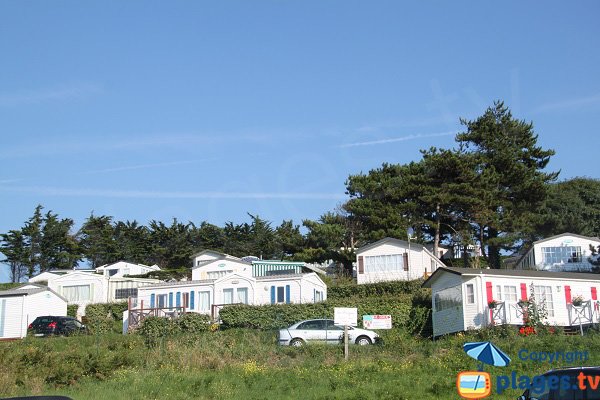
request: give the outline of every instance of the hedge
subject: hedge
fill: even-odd
[[[137,332],[144,337],[147,347],[156,347],[160,342],[161,338],[179,333],[199,333],[209,330],[211,321],[208,315],[193,313],[187,313],[176,319],[170,319],[162,317],[149,317],[143,320],[141,325]]]
[[[67,316],[73,317],[73,318],[77,317],[77,313],[79,306],[76,304],[69,304],[71,305],[67,305]]]
[[[100,334],[112,332],[121,333],[122,321],[122,313],[128,309],[128,305],[127,302],[121,302],[117,303],[107,303],[91,304],[86,307],[85,312],[85,323],[90,333],[96,334]]]
[[[392,316],[393,324],[397,327],[404,327],[413,330],[411,321],[412,301],[412,296],[405,294],[401,295],[364,298],[355,297],[342,299],[330,299],[326,302],[303,304],[286,304],[257,306],[241,305],[233,305],[224,307],[220,312],[220,318],[224,328],[238,327],[243,328],[268,329],[280,329],[302,320],[314,318],[333,318],[334,307],[358,307],[359,326],[363,326],[360,316],[372,314],[384,314]]]
[[[418,280],[406,281],[397,281],[381,282],[369,284],[363,284],[359,285],[355,284],[347,284],[328,287],[327,295],[328,299],[342,299],[355,296],[364,297],[376,297],[390,295],[411,294],[420,290],[423,280],[419,279]]]

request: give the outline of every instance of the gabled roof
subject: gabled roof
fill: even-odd
[[[558,235],[552,236],[548,238],[541,239],[537,241],[533,242],[533,245],[539,244],[544,242],[562,237],[569,236],[578,238],[586,240],[596,241],[600,242],[600,238],[596,237],[589,237],[581,235],[570,233],[563,233]]]
[[[192,270],[206,266],[215,262],[224,261],[228,261],[232,262],[249,266],[252,266],[252,263],[244,261],[240,259],[234,257],[230,258],[226,258],[222,257],[224,258],[213,259],[215,260],[209,260],[203,261],[198,264],[193,266],[191,269]]]
[[[239,258],[229,255],[225,253],[214,250],[206,249],[201,251],[190,256],[192,259],[204,254],[210,254],[215,255],[219,258],[231,258],[240,260],[239,259]]]
[[[164,287],[179,286],[189,286],[207,284],[211,284],[215,282],[215,279],[207,279],[205,280],[199,280],[183,281],[167,282],[163,282],[145,286],[137,288],[138,290],[142,290],[156,288]]]
[[[32,283],[27,283],[16,288],[10,289],[11,290],[0,291],[0,297],[7,297],[24,296],[36,294],[41,292],[48,291],[54,294],[60,298],[66,301],[66,299],[51,289],[46,286]]]
[[[422,287],[430,287],[435,280],[444,273],[449,273],[462,276],[495,276],[500,277],[529,278],[554,279],[594,281],[600,281],[600,274],[569,272],[556,272],[532,270],[497,269],[458,268],[440,267],[422,284]]]
[[[387,237],[366,245],[356,249],[356,255],[366,251],[387,243],[404,247],[409,247],[409,246],[421,249],[427,249],[422,244],[414,242],[410,242],[403,240],[398,239],[389,237]]]

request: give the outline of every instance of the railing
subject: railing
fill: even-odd
[[[491,324],[494,325],[502,325],[507,323],[507,317],[505,303],[504,301],[500,301],[496,303],[496,307],[494,308],[490,308],[491,314]]]
[[[170,308],[165,308],[129,309],[129,317],[128,324],[130,328],[139,326],[143,320],[149,317],[162,317],[170,319],[174,319],[179,317],[185,313],[185,307],[174,307]]]
[[[580,329],[581,335],[583,335],[583,325],[593,324],[594,309],[590,300],[581,303],[581,305],[577,306],[570,304],[567,305],[568,309],[569,321],[570,326],[574,326],[579,325]]]

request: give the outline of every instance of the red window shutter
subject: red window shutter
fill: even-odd
[[[528,300],[527,290],[527,286],[525,283],[521,283],[520,285],[521,293],[521,300]]]
[[[408,271],[409,269],[409,262],[408,253],[404,253],[403,255],[404,271]]]
[[[597,288],[595,287],[591,287],[591,296],[592,300],[596,301],[597,299],[598,301],[597,294]]]
[[[363,256],[359,256],[358,259],[358,273],[360,274],[364,274],[364,260]]]
[[[489,302],[493,300],[492,283],[490,282],[486,282],[486,290],[487,302]]]
[[[565,286],[564,288],[565,292],[566,303],[569,304],[572,302],[571,297],[571,290],[570,286],[566,285]]]

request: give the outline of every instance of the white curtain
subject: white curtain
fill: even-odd
[[[69,302],[86,301],[91,300],[91,292],[90,285],[77,285],[75,286],[67,286],[63,287],[63,295]]]
[[[202,311],[210,311],[210,292],[206,291],[202,291],[200,292],[199,293],[199,310]]]
[[[226,304],[232,304],[233,302],[233,289],[224,289],[223,292],[223,303]]]
[[[238,288],[237,291],[237,302],[239,303],[248,304],[248,288]]]

